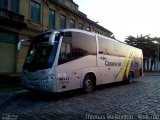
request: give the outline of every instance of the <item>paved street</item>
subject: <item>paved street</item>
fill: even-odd
[[[14,91],[9,90],[8,92],[4,90],[0,92],[0,119],[4,120],[8,117],[9,118],[21,120],[46,120],[44,119],[51,120],[58,120],[62,119],[65,120],[69,119],[73,120],[84,119],[104,119],[109,120],[118,119],[116,120],[125,119],[132,120],[139,119],[144,120],[149,119],[160,120],[160,76],[156,75],[149,75],[136,79],[134,83],[130,85],[122,83],[107,85],[98,87],[93,93],[89,94],[84,94],[80,91],[75,91],[67,92],[59,94],[45,94],[27,91],[27,90],[18,89]],[[8,100],[4,101],[5,97]]]

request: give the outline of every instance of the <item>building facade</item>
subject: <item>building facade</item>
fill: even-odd
[[[41,32],[52,29],[75,28],[81,29],[94,32],[101,34],[105,36],[111,37],[113,33],[110,31],[99,25],[95,22],[87,18],[87,15],[86,15],[78,10],[78,5],[72,0],[0,0],[0,74],[12,74],[19,73],[21,72],[25,57],[28,47],[26,46],[22,47],[21,51],[17,51],[17,44],[20,39],[28,39],[36,35]]]

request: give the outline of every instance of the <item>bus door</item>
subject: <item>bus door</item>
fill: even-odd
[[[65,34],[63,37],[60,50],[59,54],[58,63],[57,72],[58,82],[57,80],[58,91],[63,91],[71,89],[71,85],[72,73],[71,64],[67,63],[70,61],[71,61],[71,37],[70,37]]]

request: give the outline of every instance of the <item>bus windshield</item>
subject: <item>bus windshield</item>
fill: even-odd
[[[29,71],[33,71],[43,69],[51,68],[53,64],[56,54],[58,46],[60,35],[55,36],[54,43],[53,45],[49,45],[48,42],[49,38],[51,34],[52,33],[45,33],[40,35],[33,38],[33,39],[28,51],[25,62],[23,68],[29,70]]]

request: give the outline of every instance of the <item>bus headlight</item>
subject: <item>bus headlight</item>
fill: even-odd
[[[48,81],[48,79],[42,79],[42,83],[47,83]]]
[[[54,75],[50,75],[42,79],[42,83],[46,83],[50,80],[51,80],[55,79],[55,76]]]

